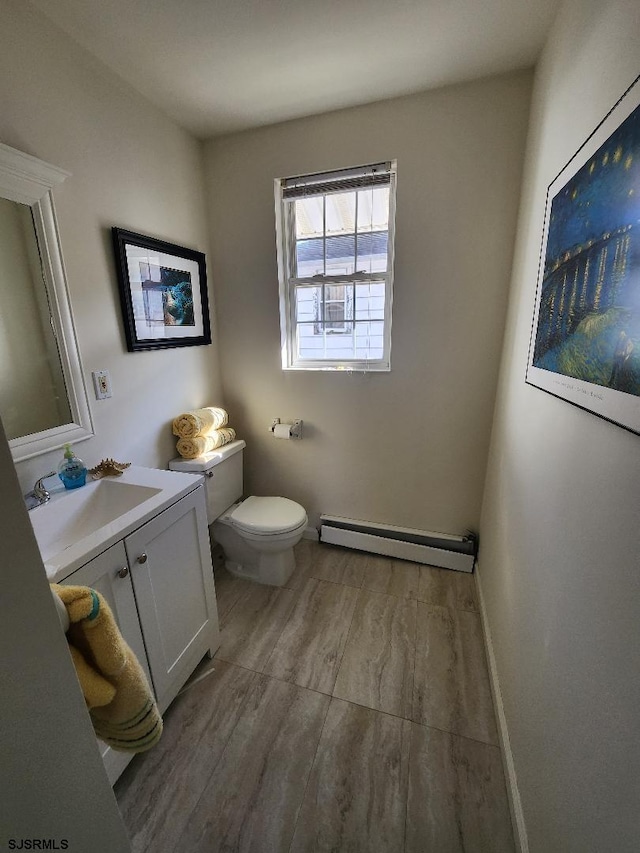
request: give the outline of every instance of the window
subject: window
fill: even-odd
[[[345,170],[276,180],[276,205],[282,349],[283,369],[389,370],[392,292],[396,162],[389,162]]]

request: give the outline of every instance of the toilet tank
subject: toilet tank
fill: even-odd
[[[243,450],[246,445],[245,440],[236,440],[218,449],[193,460],[179,458],[171,460],[168,467],[172,470],[204,475],[206,492],[208,523],[212,524],[225,510],[242,497],[243,491]]]

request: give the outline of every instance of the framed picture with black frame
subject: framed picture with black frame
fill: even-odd
[[[154,238],[114,227],[112,232],[127,348],[131,352],[187,346],[211,344],[211,335],[207,291],[207,281],[205,257],[203,253]]]

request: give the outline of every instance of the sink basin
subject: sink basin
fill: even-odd
[[[134,466],[130,466],[118,479],[106,478],[88,483],[77,489],[52,494],[49,502],[28,512],[41,554],[48,580],[52,582],[62,580],[118,541],[122,540],[168,507],[200,486],[203,481],[203,476]]]
[[[110,525],[123,516],[158,494],[162,489],[137,484],[103,479],[72,492],[62,493],[49,503],[35,509],[29,514],[42,557],[45,562],[89,536]]]

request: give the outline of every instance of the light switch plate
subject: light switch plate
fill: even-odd
[[[107,370],[92,371],[92,375],[96,399],[100,400],[112,397],[112,391],[110,375]]]

